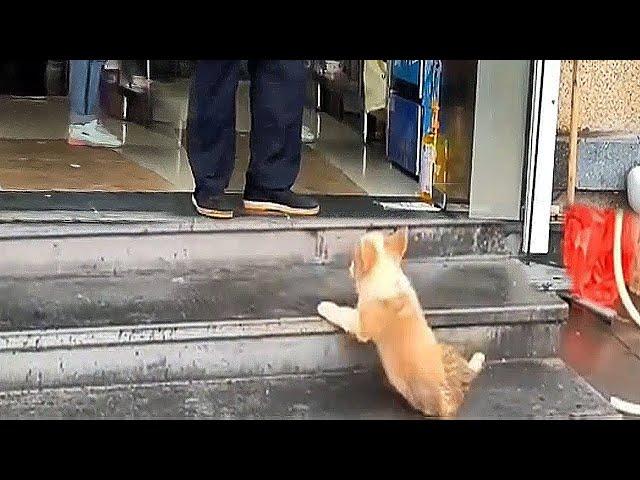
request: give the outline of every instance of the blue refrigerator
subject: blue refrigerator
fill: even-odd
[[[388,124],[387,147],[387,159],[410,175],[418,177],[420,166],[420,149],[423,136],[431,130],[432,114],[432,105],[439,102],[442,64],[440,60],[390,60],[390,66],[389,119]]]

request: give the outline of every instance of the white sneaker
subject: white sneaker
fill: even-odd
[[[97,122],[97,119],[85,124],[73,124],[69,126],[68,144],[76,146],[104,147],[107,148],[118,148],[122,146],[122,141]]]
[[[142,90],[146,90],[150,88],[151,82],[151,80],[146,78],[145,76],[135,75],[133,75],[130,83],[132,87],[137,88]]]
[[[301,137],[303,143],[313,143],[316,139],[315,135],[307,126],[303,125],[302,128],[302,133]]]

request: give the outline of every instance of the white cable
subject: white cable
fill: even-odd
[[[616,211],[614,230],[614,240],[613,253],[614,273],[617,290],[623,304],[629,315],[638,326],[640,326],[640,314],[633,303],[628,293],[624,279],[622,263],[622,240],[624,212],[621,208]]]
[[[637,325],[640,326],[640,314],[633,303],[628,293],[624,279],[622,263],[622,242],[624,211],[619,208],[616,212],[614,227],[614,240],[613,253],[614,273],[617,290],[623,304],[628,313]],[[611,405],[618,411],[632,415],[640,416],[640,405],[620,399],[620,398],[613,396],[609,398]]]
[[[617,410],[627,414],[636,416],[640,416],[640,405],[630,402],[626,401],[614,396],[610,398],[611,405]]]

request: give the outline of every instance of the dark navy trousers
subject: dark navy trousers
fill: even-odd
[[[299,172],[301,153],[301,134],[306,75],[303,61],[269,60],[250,60],[248,64],[250,79],[251,130],[250,139],[251,158],[246,177],[247,186],[273,190],[287,189],[291,188]],[[187,126],[188,132],[188,155],[196,186],[196,192],[215,195],[223,192],[230,180],[235,165],[235,100],[241,61],[206,61],[197,62],[192,82]]]

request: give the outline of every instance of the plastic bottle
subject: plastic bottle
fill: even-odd
[[[419,174],[420,196],[424,201],[433,202],[433,186],[435,175],[435,170],[437,161],[438,121],[438,112],[439,106],[434,102],[432,106],[432,113],[431,130],[423,136],[421,147],[420,168]]]

